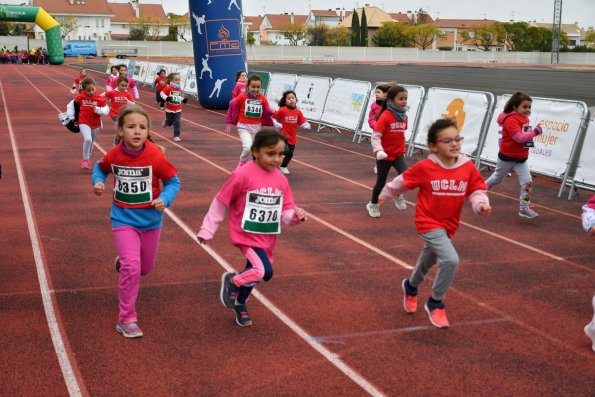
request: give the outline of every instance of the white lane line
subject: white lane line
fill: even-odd
[[[0,90],[3,102],[9,134],[11,142],[21,194],[25,212],[38,278],[44,310],[55,352],[70,396],[82,396],[81,389],[74,373],[73,366],[67,353],[56,315],[53,301],[46,273],[46,270],[37,233],[37,229],[32,210],[32,206],[16,141],[1,79],[0,81]]]

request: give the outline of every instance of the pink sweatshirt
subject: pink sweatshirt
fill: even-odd
[[[372,103],[368,117],[368,124],[373,131],[377,123],[376,116],[381,110],[382,106],[375,102],[373,103]]]
[[[238,79],[236,84],[233,90],[232,91],[232,99],[234,98],[242,92],[245,91],[247,80],[247,78],[241,78],[239,79]]]

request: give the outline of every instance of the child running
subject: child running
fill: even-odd
[[[156,95],[156,101],[159,106],[161,110],[164,110],[165,104],[165,99],[161,97],[161,93],[163,89],[167,86],[166,76],[166,72],[164,69],[160,69],[155,80],[153,84],[153,88],[155,89]]]
[[[372,148],[376,158],[377,178],[376,183],[373,189],[371,201],[367,203],[366,207],[370,216],[376,218],[381,216],[378,204],[378,198],[386,182],[391,167],[394,167],[399,175],[403,173],[407,168],[404,157],[406,152],[405,133],[408,123],[408,118],[406,114],[408,94],[407,90],[401,86],[395,85],[390,88],[387,93],[387,97],[382,107],[380,115],[375,126],[371,141]],[[395,200],[395,204],[399,210],[406,210],[406,202],[401,194]]]
[[[232,125],[237,125],[238,132],[242,145],[242,151],[239,162],[236,169],[244,165],[251,159],[252,143],[254,135],[260,130],[264,120],[275,112],[270,108],[267,98],[261,93],[262,81],[258,75],[252,75],[248,78],[246,91],[242,92],[236,97],[230,101],[229,108],[226,115],[226,132],[230,133]]]
[[[425,244],[410,277],[402,282],[404,294],[404,307],[406,312],[415,313],[417,309],[417,300],[418,288],[427,276],[430,269],[437,261],[439,267],[432,288],[432,293],[424,307],[432,324],[437,327],[447,329],[449,325],[443,300],[452,281],[459,263],[459,257],[451,241],[459,225],[461,211],[464,201],[468,200],[476,214],[489,214],[491,209],[487,195],[487,186],[479,172],[469,158],[460,153],[462,138],[459,134],[455,121],[448,119],[439,119],[430,126],[427,139],[431,153],[428,158],[417,163],[385,186],[379,199],[380,205],[389,198],[397,196],[405,191],[419,188],[415,219],[416,229]]]
[[[220,295],[224,307],[235,309],[236,323],[240,326],[251,326],[252,322],[246,306],[246,302],[254,286],[262,280],[269,281],[273,275],[273,250],[275,246],[277,234],[281,233],[281,222],[287,225],[294,225],[306,221],[307,215],[305,211],[295,206],[292,192],[287,180],[278,169],[283,157],[286,138],[273,127],[264,127],[255,135],[252,147],[252,153],[255,159],[235,171],[217,194],[213,201],[197,235],[200,242],[205,244],[212,239],[225,215],[226,207],[229,207],[229,229],[232,242],[247,257],[246,268],[240,273],[223,273]]]
[[[387,96],[388,90],[395,84],[381,84],[376,87],[374,92],[375,96],[375,102],[371,104],[369,113],[368,118],[368,123],[371,129],[374,130],[378,119],[382,111]],[[377,167],[375,164],[374,169],[374,173],[377,174]]]
[[[88,69],[82,68],[79,73],[79,77],[78,75],[73,82],[72,89],[71,87],[71,91],[72,95],[80,93],[82,89],[82,84],[81,86],[82,81],[86,78],[87,70]]]
[[[119,277],[118,289],[119,315],[116,330],[127,338],[137,338],[144,335],[138,324],[138,319],[135,305],[140,286],[140,277],[150,273],[155,263],[162,226],[164,209],[171,205],[179,190],[180,184],[176,169],[157,146],[148,140],[150,124],[149,118],[143,109],[135,106],[127,106],[121,113],[118,123],[118,128],[122,136],[122,142],[113,148],[94,166],[92,180],[95,194],[101,196],[105,189],[105,181],[109,173],[114,173],[114,193],[110,216],[112,223],[112,233],[118,255],[115,262]],[[159,187],[163,181],[163,192]]]
[[[291,174],[287,167],[293,156],[297,139],[297,130],[298,126],[303,129],[309,130],[311,127],[301,110],[297,108],[297,97],[295,92],[290,90],[285,92],[279,102],[279,109],[272,117],[274,124],[287,138],[287,144],[285,150],[285,156],[279,170],[285,175]]]
[[[167,78],[168,84],[160,93],[161,97],[165,102],[165,119],[162,123],[163,128],[173,125],[174,131],[174,142],[181,142],[180,132],[181,120],[182,104],[187,102],[187,98],[183,97],[183,92],[181,88],[181,77],[179,73],[170,73]]]
[[[591,238],[595,238],[595,194],[582,208],[582,222],[584,230],[586,231]],[[585,326],[584,331],[587,336],[592,340],[592,350],[595,351],[595,295],[592,299],[592,304],[594,313],[593,318],[591,322]]]
[[[116,130],[113,145],[117,145],[120,141],[120,137],[118,133],[118,118],[123,107],[129,104],[133,104],[134,100],[128,89],[128,78],[119,76],[115,85],[116,89],[104,92],[102,95],[110,100],[110,106],[109,117],[115,122]]]
[[[527,162],[529,154],[529,148],[534,146],[532,139],[543,132],[539,123],[533,130],[529,123],[529,117],[531,113],[532,100],[530,96],[521,92],[515,92],[505,105],[504,110],[498,117],[497,122],[501,126],[502,136],[499,146],[498,158],[495,171],[486,181],[489,189],[501,182],[509,172],[514,171],[518,176],[518,180],[521,187],[519,200],[520,206],[518,215],[523,218],[532,219],[538,216],[531,203],[532,179]]]
[[[129,86],[128,84],[128,89],[131,93],[135,99],[139,99],[139,92],[136,83],[133,78],[132,78],[127,75],[128,71],[128,69],[126,65],[123,64],[118,67],[119,75],[122,77],[126,77],[128,80]],[[111,89],[115,89],[115,80],[112,80],[112,84]]]
[[[246,71],[242,70],[236,73],[236,84],[233,90],[232,91],[232,99],[239,95],[240,93],[245,91],[246,90],[247,78],[248,77]]]
[[[116,82],[119,77],[118,66],[114,65],[113,64],[110,68],[110,75],[107,77],[106,82],[106,91],[109,91],[113,89],[114,88],[111,88],[116,86]]]
[[[83,145],[83,155],[81,165],[81,169],[86,170],[91,170],[91,165],[90,160],[94,142],[101,127],[100,115],[107,115],[109,111],[105,98],[96,92],[96,87],[95,82],[92,78],[88,77],[81,82],[82,92],[75,98],[75,102],[79,107],[79,128],[84,140]]]

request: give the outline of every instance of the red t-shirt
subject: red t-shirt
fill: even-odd
[[[101,124],[100,116],[94,112],[96,106],[100,107],[104,107],[107,103],[104,97],[103,97],[97,92],[91,97],[86,94],[87,93],[81,92],[75,99],[76,103],[80,106],[79,119],[79,124],[84,124],[88,126],[93,129],[99,128]]]
[[[146,141],[144,152],[137,157],[132,157],[122,152],[121,147],[124,143],[115,146],[99,161],[98,165],[102,171],[114,173],[114,203],[121,208],[152,208],[151,201],[159,197],[161,192],[159,180],[166,182],[175,176],[177,171],[158,147],[150,141]]]
[[[262,122],[263,111],[269,107],[268,101],[262,93],[256,98],[252,98],[245,92],[241,92],[237,97],[232,100],[239,102],[239,112],[238,123],[251,124],[261,124]]]
[[[82,81],[87,77],[85,76],[79,76],[74,80],[73,85],[73,87],[75,87],[77,91],[78,92],[82,91],[82,84],[81,86]]]
[[[160,93],[169,97],[169,101],[165,101],[165,111],[174,113],[182,111],[183,95],[183,90],[174,88],[172,85],[167,85]]]
[[[105,92],[105,97],[110,99],[110,110],[109,117],[111,118],[119,116],[122,108],[128,104],[128,101],[133,102],[135,101],[129,91],[121,92],[117,90],[113,90]]]
[[[499,151],[505,156],[510,157],[524,159],[528,158],[529,153],[529,149],[523,146],[523,143],[516,142],[512,137],[515,133],[523,131],[524,126],[529,125],[529,119],[516,112],[508,115],[505,119],[502,125],[502,140]]]
[[[154,82],[155,84],[155,88],[156,92],[161,92],[167,85],[167,83],[165,79],[158,75]]]
[[[404,185],[411,190],[419,188],[415,217],[416,228],[418,233],[425,233],[435,229],[442,228],[446,229],[448,236],[453,237],[459,225],[462,207],[467,196],[477,190],[487,190],[487,186],[473,162],[469,161],[459,167],[451,169],[443,168],[428,158],[417,163],[403,173]]]
[[[382,147],[388,156],[385,160],[390,161],[394,160],[400,156],[404,155],[406,151],[405,136],[405,132],[407,128],[408,118],[403,121],[398,121],[390,111],[386,110],[381,114],[376,123],[374,130],[382,135],[381,142]]]
[[[286,106],[282,106],[272,117],[281,123],[283,127],[281,131],[288,139],[288,144],[295,145],[297,142],[297,127],[307,121],[302,112],[298,108],[291,109]]]

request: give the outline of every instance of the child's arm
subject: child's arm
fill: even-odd
[[[474,212],[479,215],[487,214],[491,213],[491,208],[486,190],[476,190],[468,196],[468,200]]]
[[[368,117],[368,123],[371,129],[374,130],[377,121],[375,117],[376,117],[376,112],[374,108],[374,106],[371,106]]]
[[[92,182],[94,189],[94,193],[100,197],[105,189],[105,181],[107,177],[108,173],[102,170],[99,166],[99,161],[95,163],[92,172]]]
[[[387,153],[384,151],[382,146],[381,141],[382,134],[376,131],[374,131],[371,138],[371,144],[373,151],[373,152],[378,160],[382,160],[388,157]]]
[[[307,215],[306,211],[298,207],[297,207],[283,211],[281,216],[281,220],[284,224],[292,226],[303,222],[307,220]]]
[[[378,199],[378,204],[381,205],[388,199],[395,198],[399,196],[403,193],[409,190],[405,185],[403,175],[401,174],[396,177],[390,182],[385,185]]]
[[[139,92],[137,87],[136,84],[132,87],[132,92],[134,96],[135,99],[139,99]]]
[[[109,106],[107,104],[103,106],[96,106],[94,109],[94,113],[100,116],[105,116],[109,114],[109,110],[110,110]]]
[[[179,177],[176,175],[166,181],[163,182],[164,189],[160,194],[152,203],[156,210],[161,211],[170,206],[175,198],[180,189],[180,182]]]
[[[582,215],[582,223],[584,230],[591,236],[589,237],[595,238],[595,210],[587,205],[583,205],[582,210],[583,210]]]
[[[212,202],[207,214],[204,219],[200,229],[197,235],[198,240],[203,244],[205,244],[212,239],[218,228],[221,223],[225,218],[226,206],[225,204],[215,197]]]
[[[512,139],[516,142],[521,144],[523,143],[530,142],[536,135],[540,135],[543,132],[541,127],[539,123],[533,130],[529,131],[522,131],[516,132],[511,134]]]

